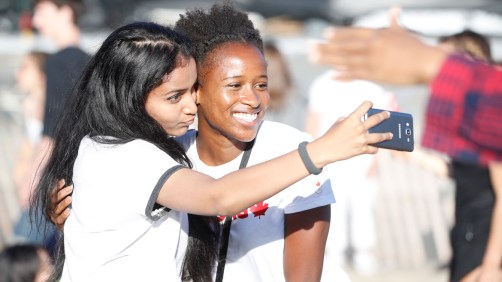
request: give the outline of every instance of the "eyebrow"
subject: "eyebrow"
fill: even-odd
[[[236,76],[231,76],[223,78],[222,81],[229,80],[229,79],[240,78],[244,76],[242,75],[234,75]]]
[[[229,80],[229,79],[240,78],[244,76],[242,75],[236,75],[234,76],[230,76],[222,79],[222,81]],[[263,78],[267,78],[268,80],[268,75],[264,74],[265,75],[261,75],[258,77]]]

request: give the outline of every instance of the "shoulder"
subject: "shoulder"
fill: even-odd
[[[290,150],[297,147],[300,142],[312,140],[312,136],[305,132],[299,130],[291,126],[282,123],[270,121],[263,121],[258,132],[256,140],[256,145],[270,148],[273,150],[279,150],[281,149]]]
[[[163,158],[168,155],[154,144],[144,140],[138,139],[122,144],[108,144],[100,142],[89,137],[84,137],[80,144],[79,154],[83,153],[96,155],[100,157],[114,159],[122,159],[119,155],[129,160],[150,160],[153,158]]]
[[[68,47],[66,48],[65,48],[56,53],[55,55],[64,56],[80,57],[87,58],[91,56],[80,48],[76,47]]]
[[[65,65],[75,67],[80,67],[86,64],[90,59],[90,55],[85,52],[81,49],[76,47],[69,47],[58,51],[49,57],[46,64],[50,67],[52,65]]]
[[[86,59],[90,58],[90,55],[81,49],[77,47],[67,47],[56,52],[48,58],[50,59],[48,60],[59,60],[69,58],[81,58]]]
[[[141,139],[137,139],[121,144],[114,144],[102,143],[106,140],[113,140],[113,137],[100,136],[94,137],[85,136],[80,143],[80,147],[100,149],[117,150],[127,150],[150,149],[154,149],[161,150],[153,144],[147,141]]]
[[[129,154],[133,155],[139,158],[139,157],[144,156],[141,158],[145,158],[144,155],[156,154],[167,154],[155,145],[154,144],[144,140],[138,139],[135,140],[131,141],[123,145],[123,150],[125,150],[129,152]]]

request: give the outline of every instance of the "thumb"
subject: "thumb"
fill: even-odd
[[[399,18],[401,14],[401,7],[399,6],[393,6],[389,9],[388,13],[389,17],[389,27],[392,28],[401,28],[399,22]]]

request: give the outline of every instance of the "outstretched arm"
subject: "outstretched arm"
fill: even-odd
[[[427,45],[414,35],[401,27],[397,23],[396,15],[393,15],[389,28],[381,29],[359,28],[345,28],[329,29],[326,33],[326,42],[313,45],[311,56],[314,62],[331,65],[338,70],[336,79],[363,79],[392,84],[430,84],[431,101],[437,104],[442,101],[462,101],[452,109],[458,114],[450,114],[449,116],[459,116],[464,121],[459,131],[482,149],[502,151],[502,126],[502,115],[499,114],[502,110],[502,72],[500,68],[481,61],[476,61],[457,54],[450,54],[436,46]],[[449,123],[448,117],[443,122]],[[500,160],[500,152],[496,158]]]
[[[424,44],[419,38],[399,26],[397,22],[398,14],[392,13],[390,27],[383,29],[357,28],[330,28],[325,32],[326,42],[313,45],[310,54],[310,59],[315,63],[332,65],[338,72],[338,79],[361,79],[394,84],[415,84],[432,82],[448,54],[440,48]]]
[[[190,169],[181,169],[174,173],[164,184],[157,199],[158,203],[169,208],[195,214],[208,215],[233,215],[250,206],[277,193],[310,174],[307,170],[297,150],[278,158],[231,173],[219,179],[214,179],[206,175]],[[362,123],[361,118],[368,110],[372,106],[371,102],[365,102],[348,117],[335,123],[327,133],[307,145],[308,154],[316,167],[321,168],[330,163],[366,153],[374,154],[379,149],[370,145],[393,138],[390,133],[371,133],[367,130],[389,117],[389,112],[382,112],[369,118]],[[71,202],[69,188],[62,190],[54,188],[60,190],[52,205],[55,216],[52,220],[61,228],[69,213],[68,206]],[[285,175],[283,171],[289,171]]]
[[[158,203],[171,209],[204,215],[232,215],[260,201],[268,198],[310,174],[306,168],[299,154],[296,150],[278,158],[228,174],[219,179],[215,179],[190,169],[181,169],[175,172],[164,184],[157,199]],[[315,167],[321,168],[330,163],[366,153],[375,153],[379,150],[371,144],[392,138],[392,134],[388,133],[380,134],[370,134],[367,130],[390,116],[388,112],[372,116],[364,122],[360,120],[372,105],[372,102],[364,102],[348,117],[335,123],[324,135],[308,144],[306,149]]]

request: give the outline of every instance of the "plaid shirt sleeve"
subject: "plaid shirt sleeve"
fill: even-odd
[[[426,112],[425,129],[422,142],[424,146],[444,153],[456,160],[484,165],[491,161],[502,161],[502,70],[485,63],[467,58],[459,54],[450,56],[445,62],[431,85],[431,93]]]

